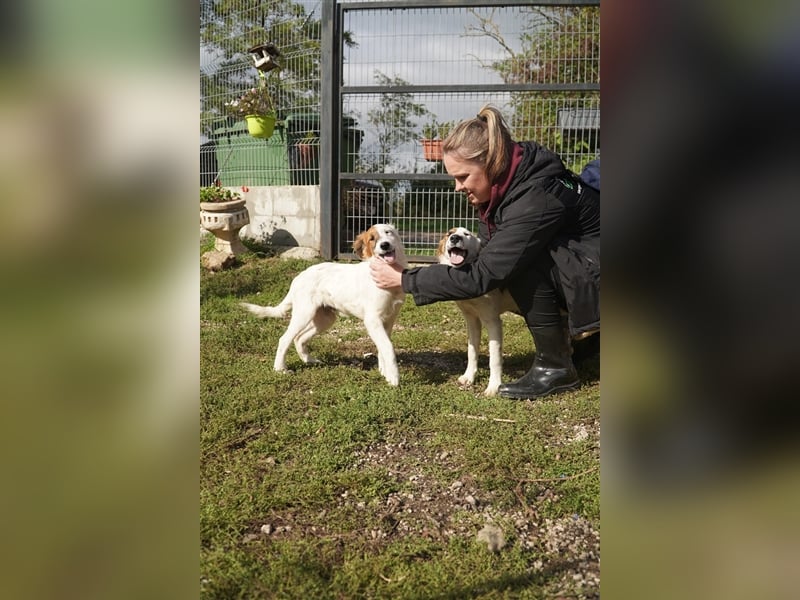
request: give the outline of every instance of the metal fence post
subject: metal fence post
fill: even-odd
[[[339,156],[340,148],[339,124],[340,118],[340,99],[339,95],[341,51],[339,40],[341,35],[341,10],[336,2],[322,2],[321,54],[321,93],[320,122],[320,192],[321,254],[324,259],[332,259],[336,252],[335,218],[338,210],[338,169],[334,166],[339,164],[335,158]]]

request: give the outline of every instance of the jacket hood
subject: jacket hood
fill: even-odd
[[[557,154],[542,146],[534,142],[521,142],[519,145],[523,151],[522,159],[517,169],[517,177],[514,178],[514,183],[525,182],[529,182],[554,176],[563,175],[566,168],[561,159]]]

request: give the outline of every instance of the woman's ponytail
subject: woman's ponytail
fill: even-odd
[[[458,124],[443,142],[443,153],[455,153],[464,160],[471,160],[481,163],[486,172],[488,179],[493,183],[498,182],[509,166],[513,142],[502,115],[498,109],[490,105],[484,105],[475,118],[465,120]]]

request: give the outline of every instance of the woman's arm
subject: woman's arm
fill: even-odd
[[[456,268],[440,264],[403,270],[399,265],[390,265],[378,260],[372,260],[370,266],[373,279],[378,287],[385,289],[401,286],[404,292],[411,293],[417,306],[442,301],[475,298],[501,286],[507,281],[524,272],[540,253],[548,251],[548,245],[562,224],[564,217],[564,206],[558,198],[541,190],[528,192],[506,208],[494,234],[473,263]]]
[[[380,259],[374,258],[370,261],[370,269],[373,280],[377,286],[382,289],[390,289],[400,287],[402,282],[402,276],[403,268],[399,265],[394,263],[390,264]]]
[[[423,305],[441,301],[475,298],[504,285],[508,281],[525,272],[541,252],[549,252],[548,245],[563,222],[564,207],[556,198],[543,194],[527,195],[513,207],[508,208],[505,215],[506,219],[502,222],[475,262],[458,268],[440,265],[410,269],[402,272],[401,280],[403,291],[412,294],[416,305]]]

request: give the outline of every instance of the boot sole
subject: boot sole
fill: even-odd
[[[502,390],[498,390],[498,396],[500,397],[512,399],[529,400],[542,398],[566,391],[574,390],[580,387],[580,381],[575,383],[556,387],[543,394],[538,395],[510,392],[506,392]]]

